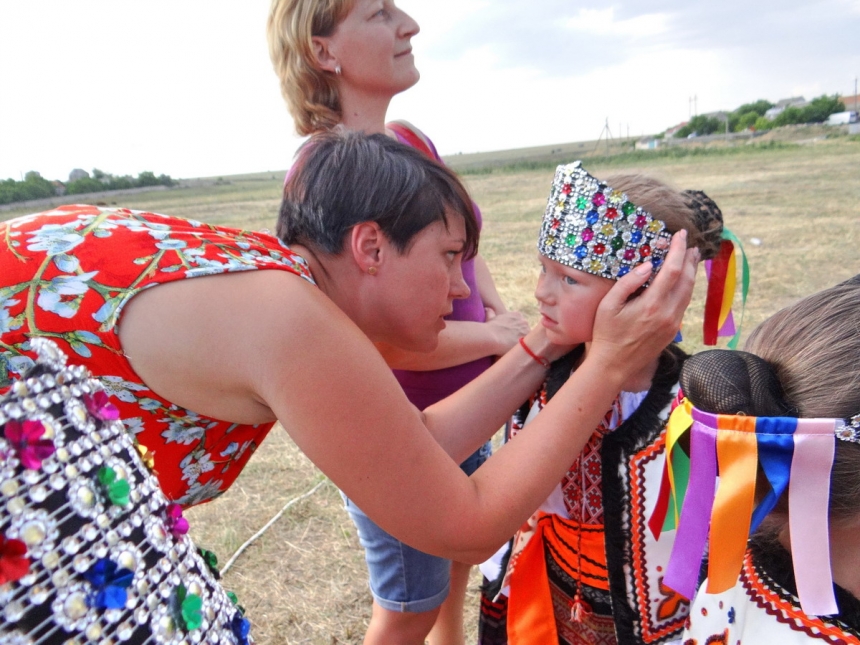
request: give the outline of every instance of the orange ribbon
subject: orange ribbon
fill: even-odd
[[[708,593],[721,593],[735,586],[745,553],[754,503],[758,459],[755,429],[756,417],[730,416],[719,415],[718,420],[717,450],[720,482],[714,503],[709,540]]]

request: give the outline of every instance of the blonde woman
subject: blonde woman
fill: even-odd
[[[389,0],[274,0],[268,27],[270,51],[283,93],[300,135],[313,135],[338,127],[370,133],[383,133],[439,161],[435,146],[425,135],[406,122],[386,123],[386,112],[393,96],[413,86],[419,79],[412,52],[411,38],[419,32],[418,24]],[[417,551],[381,530],[347,497],[346,506],[356,524],[366,556],[374,602],[366,643],[423,643],[428,634],[432,645],[464,643],[462,612],[470,565],[449,561]],[[463,261],[463,274],[470,291],[469,297],[456,301],[437,349],[429,354],[405,352],[388,345],[379,346],[394,372],[410,401],[422,410],[464,386],[491,365],[495,357],[506,353],[529,329],[521,314],[507,311],[481,256]],[[460,465],[467,475],[475,471],[491,452],[487,443]]]

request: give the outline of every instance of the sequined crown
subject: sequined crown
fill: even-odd
[[[551,189],[538,243],[538,251],[548,258],[575,269],[605,278],[619,279],[637,265],[651,261],[654,275],[660,268],[672,237],[664,223],[629,201],[627,195],[613,189],[592,176],[577,162],[558,166]]]

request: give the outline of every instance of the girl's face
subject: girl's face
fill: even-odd
[[[355,4],[331,36],[321,39],[334,63],[341,67],[339,82],[362,92],[392,96],[411,87],[419,80],[419,71],[415,68],[410,38],[419,32],[419,25],[407,14],[395,6],[394,0],[355,0]]]
[[[535,293],[541,315],[541,323],[546,329],[548,338],[557,344],[575,345],[592,341],[595,314],[599,304],[614,284],[612,280],[573,269],[539,254],[541,269]]]
[[[462,269],[463,250],[466,243],[465,225],[462,216],[449,212],[447,227],[443,221],[434,222],[416,235],[405,252],[390,254],[374,278],[381,295],[375,302],[376,340],[382,340],[396,346],[415,351],[432,351],[438,345],[438,335],[445,327],[444,317],[452,313],[454,299],[468,298],[470,291],[463,278]]]

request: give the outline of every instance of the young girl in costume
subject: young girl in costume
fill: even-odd
[[[679,545],[683,533],[694,538],[699,516],[710,524],[708,578],[696,591],[683,641],[685,645],[778,643],[787,645],[811,642],[860,644],[860,414],[860,278],[852,280],[806,298],[770,317],[753,332],[745,348],[752,353],[713,351],[694,356],[683,369],[682,387],[691,405],[692,418],[698,422],[691,433],[692,472],[707,473],[699,483],[691,476],[686,498],[696,499],[707,482],[707,503],[697,502],[698,517],[684,504],[676,541]],[[685,552],[673,554],[670,574],[679,588],[685,587]],[[693,545],[689,559],[695,568],[701,558],[700,543],[693,538],[685,542]],[[741,541],[736,558],[730,541],[716,534],[727,529]],[[715,437],[717,459],[707,457],[707,436]],[[716,492],[711,473],[716,460],[721,476]],[[735,441],[736,458],[726,449],[724,441]],[[726,503],[732,506],[728,519],[720,513]],[[731,500],[722,494],[729,487],[735,489]],[[748,444],[736,443],[745,436],[752,438]],[[754,537],[745,541],[751,527]]]
[[[485,585],[481,616],[480,643],[485,644],[568,644],[653,643],[679,637],[687,612],[686,604],[675,594],[661,586],[661,564],[668,558],[668,549],[648,536],[636,521],[658,491],[662,469],[664,425],[678,390],[678,374],[687,355],[673,344],[665,348],[661,356],[627,382],[563,480],[513,540],[513,547],[501,585]],[[540,305],[541,323],[555,342],[577,345],[574,351],[551,365],[546,383],[514,417],[513,444],[589,353],[598,302],[620,276],[649,258],[652,250],[665,244],[665,234],[686,228],[689,246],[698,247],[703,258],[714,257],[720,245],[723,217],[715,204],[701,192],[680,193],[654,179],[638,175],[621,175],[602,181],[590,176],[578,162],[557,168],[538,242],[541,270],[535,294]]]
[[[299,135],[315,135],[337,127],[386,135],[441,162],[433,142],[413,126],[403,121],[385,123],[390,99],[413,86],[419,78],[412,53],[411,38],[419,32],[418,24],[390,0],[273,0],[268,30],[271,57]],[[461,645],[464,641],[462,613],[470,566],[424,553],[404,544],[376,525],[352,500],[345,498],[346,507],[358,530],[367,561],[374,610],[364,643],[423,644],[428,634],[431,645]],[[395,372],[395,376],[412,404],[422,410],[460,389],[489,367],[495,358],[512,348],[530,329],[522,314],[508,311],[498,294],[485,261],[478,255],[463,261],[463,275],[471,294],[455,302],[436,352],[425,354],[407,352],[387,344],[378,346]],[[470,475],[490,456],[489,442],[460,465]],[[474,207],[480,225],[480,211]]]

